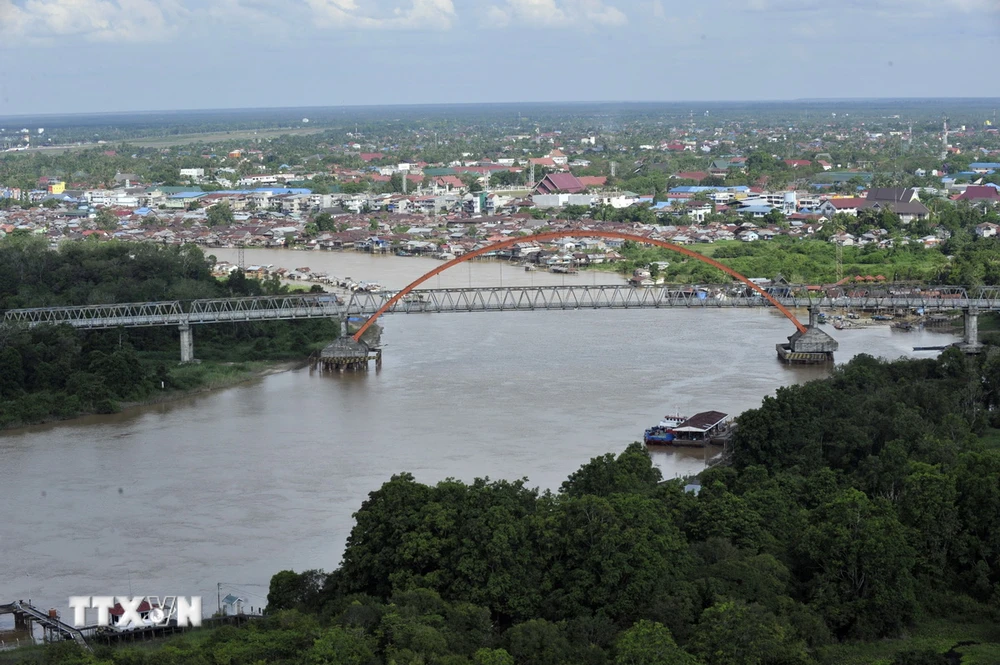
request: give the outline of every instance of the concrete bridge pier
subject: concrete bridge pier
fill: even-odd
[[[189,363],[194,362],[193,333],[190,325],[185,323],[179,326],[180,336],[180,343],[181,363]]]
[[[809,311],[809,322],[805,332],[797,331],[788,338],[789,342],[776,344],[776,348],[779,359],[789,364],[815,364],[832,362],[834,358],[834,353],[839,347],[838,342],[818,327],[818,317],[820,310],[819,305],[811,305]]]
[[[819,304],[814,304],[809,307],[809,319],[808,328],[816,328],[818,325],[818,318],[821,310]]]
[[[979,341],[978,332],[978,319],[979,311],[977,307],[972,306],[964,309],[964,334],[963,341],[955,345],[964,352],[970,354],[974,354],[978,353],[982,350],[983,346]]]

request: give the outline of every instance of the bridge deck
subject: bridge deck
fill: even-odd
[[[312,294],[44,308],[14,309],[4,313],[3,323],[33,326],[47,324],[65,324],[84,329],[128,327],[172,326],[234,322],[328,318],[370,317],[395,291],[357,292],[344,299],[327,294]],[[693,307],[708,308],[752,308],[771,307],[765,299],[743,288],[730,285],[700,286],[673,285],[642,288],[620,285],[583,285],[425,289],[414,291],[393,306],[387,313],[445,313],[450,312]],[[771,292],[781,304],[792,309],[812,306],[873,310],[916,309],[943,311],[974,307],[984,311],[1000,311],[1000,287],[933,287],[922,289],[894,289],[890,287],[843,287],[809,295],[793,295],[794,289],[776,289]]]

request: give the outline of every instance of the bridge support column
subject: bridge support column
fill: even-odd
[[[964,310],[964,334],[963,341],[956,346],[966,353],[973,354],[979,353],[984,346],[979,342],[978,333],[978,316],[979,312],[977,307],[969,307]]]
[[[815,328],[818,324],[820,311],[820,307],[818,304],[814,304],[809,307],[809,321],[808,328]]]
[[[190,324],[182,324],[179,326],[180,336],[180,343],[181,363],[187,363],[194,362],[193,333]]]

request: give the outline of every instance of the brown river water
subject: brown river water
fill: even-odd
[[[826,376],[825,368],[785,366],[776,360],[774,346],[794,331],[789,322],[774,311],[667,309],[399,315],[384,318],[384,369],[356,375],[322,375],[304,369],[276,374],[229,389],[107,416],[96,416],[0,433],[0,604],[28,598],[67,617],[69,595],[202,595],[206,613],[216,609],[216,592],[238,594],[254,607],[263,605],[270,576],[281,569],[336,568],[360,502],[394,473],[408,471],[429,484],[445,478],[527,478],[530,485],[553,489],[590,457],[621,450],[667,413],[719,410],[736,416],[782,386]],[[309,268],[397,289],[440,262],[419,258],[375,257],[363,254],[249,250],[246,262]],[[477,262],[432,279],[426,286],[491,286],[509,284],[612,283],[621,278],[607,274],[557,275]],[[839,362],[863,352],[886,357],[913,356],[912,347],[950,343],[950,335],[876,328],[830,331],[840,342]],[[655,462],[667,478],[697,473],[706,466],[706,451],[670,450],[653,452]],[[235,259],[234,251],[216,250],[219,259]]]

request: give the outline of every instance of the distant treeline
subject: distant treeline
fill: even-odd
[[[171,327],[93,331],[78,331],[68,326],[42,326],[30,329],[0,326],[0,427],[36,422],[53,417],[64,418],[87,412],[114,413],[122,402],[139,401],[165,391],[195,388],[212,378],[211,364],[195,369],[178,368],[179,348],[178,331]],[[208,260],[197,246],[170,247],[127,243],[66,243],[53,252],[41,238],[11,236],[0,240],[0,311],[13,308],[138,302],[268,294],[287,289],[275,280],[250,280],[238,271],[222,281],[212,276]],[[339,325],[332,320],[199,325],[195,335],[196,358],[228,363],[301,358],[339,334]]]

